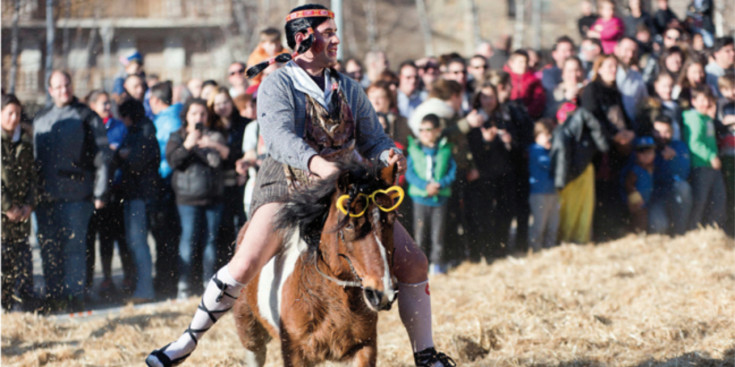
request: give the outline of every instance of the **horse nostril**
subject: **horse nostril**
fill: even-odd
[[[380,309],[382,305],[382,301],[384,297],[384,296],[383,292],[376,290],[372,288],[365,288],[364,293],[370,305],[377,309]]]

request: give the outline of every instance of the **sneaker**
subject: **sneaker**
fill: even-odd
[[[434,347],[430,347],[419,352],[414,353],[414,357],[415,363],[417,367],[454,367],[457,365],[452,358],[448,356],[443,353],[437,352]]]

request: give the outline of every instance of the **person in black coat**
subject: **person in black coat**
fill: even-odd
[[[215,268],[220,268],[228,262],[234,252],[234,245],[236,234],[246,221],[243,199],[246,180],[246,176],[239,175],[236,171],[236,162],[243,156],[242,145],[245,128],[250,121],[240,115],[226,87],[219,87],[216,92],[212,94],[207,102],[209,115],[212,127],[223,135],[229,150],[228,156],[223,159],[222,166],[224,189],[224,197],[228,198],[223,203],[222,217],[217,235],[217,251]]]
[[[224,189],[222,163],[229,155],[230,151],[222,134],[210,127],[206,102],[200,99],[191,99],[182,109],[182,118],[183,126],[179,131],[172,133],[166,147],[166,158],[173,169],[172,184],[182,225],[182,234],[179,246],[179,266],[180,276],[178,284],[178,298],[184,299],[201,290],[203,279],[210,279],[215,269],[216,251],[216,236],[220,224],[223,207],[222,201]]]
[[[152,259],[147,240],[148,228],[147,223],[147,210],[150,202],[156,195],[156,185],[160,156],[160,152],[156,137],[156,130],[153,124],[145,115],[145,110],[142,103],[133,99],[127,99],[119,107],[119,113],[128,130],[128,134],[116,152],[113,161],[113,167],[119,168],[121,172],[121,181],[120,185],[124,202],[124,218],[127,243],[134,259],[136,270],[136,285],[132,300],[137,303],[153,300],[155,294],[153,286],[152,269]]]
[[[593,68],[592,80],[582,91],[580,99],[580,106],[590,112],[600,123],[613,148],[607,153],[602,154],[595,161],[596,180],[595,187],[597,205],[594,219],[593,234],[596,241],[606,240],[622,236],[625,225],[625,219],[620,214],[626,212],[620,193],[619,176],[622,169],[627,161],[632,149],[632,141],[635,136],[627,116],[624,111],[621,95],[616,86],[616,75],[618,67],[617,59],[612,55],[605,55],[597,59]]]
[[[513,164],[513,136],[509,129],[509,115],[504,114],[504,107],[498,102],[496,87],[489,83],[485,83],[475,98],[482,109],[486,121],[483,126],[472,128],[468,133],[467,137],[470,151],[479,173],[479,179],[471,183],[470,198],[466,203],[470,208],[470,220],[481,241],[470,241],[470,259],[478,260],[482,256],[491,259],[505,254],[509,238],[509,230],[512,219],[515,197],[513,193],[516,179]]]
[[[595,191],[594,170],[592,166],[593,159],[601,152],[607,152],[609,148],[609,138],[598,120],[588,111],[580,107],[573,111],[574,106],[570,102],[571,108],[566,108],[568,117],[559,118],[562,124],[556,128],[553,134],[551,152],[551,169],[553,176],[555,188],[560,191],[559,234],[559,240],[564,242],[587,243],[590,239],[590,233],[595,210]]]

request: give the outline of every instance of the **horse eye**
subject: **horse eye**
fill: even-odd
[[[374,197],[374,199],[376,203],[379,207],[386,208],[391,208],[394,204],[394,203],[390,196],[385,194],[380,193]]]
[[[354,230],[355,226],[354,228],[354,223],[351,221],[349,221],[345,227],[346,230]]]

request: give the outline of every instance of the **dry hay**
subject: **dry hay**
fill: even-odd
[[[706,229],[673,239],[661,236],[632,236],[599,246],[565,245],[536,254],[497,261],[492,264],[464,264],[445,276],[432,277],[435,337],[438,347],[466,366],[734,366],[735,359],[735,244],[719,230]],[[198,300],[192,299],[187,302],[137,309],[126,307],[118,314],[97,319],[64,321],[30,314],[2,314],[2,366],[138,366],[150,350],[176,338],[188,323]],[[242,349],[236,336],[232,315],[227,315],[204,339],[186,366],[233,366],[242,364]],[[381,315],[379,326],[379,366],[411,366],[412,361],[407,337],[395,309]],[[268,366],[280,366],[277,343],[270,343]]]

